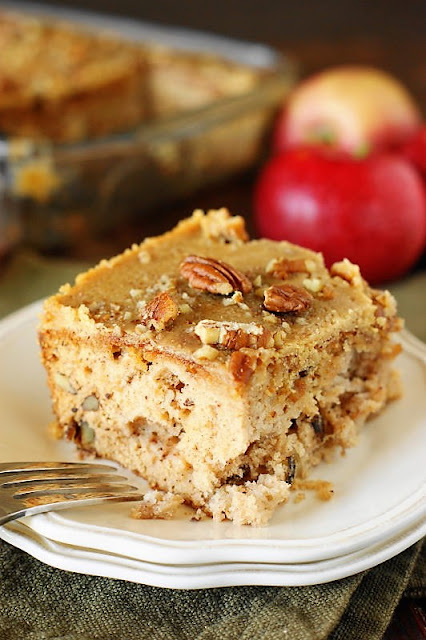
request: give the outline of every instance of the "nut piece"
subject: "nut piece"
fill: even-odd
[[[211,346],[207,344],[202,344],[204,345],[197,350],[193,354],[196,359],[204,360],[208,360],[212,361],[216,359],[219,354],[218,350]]]
[[[249,238],[245,228],[245,224],[244,219],[240,216],[231,216],[229,212],[225,207],[218,210],[210,210],[205,216],[201,210],[197,210],[195,214],[200,220],[200,226],[206,238],[214,240],[222,241],[226,243],[241,244],[247,242]]]
[[[143,323],[150,328],[161,331],[179,315],[179,307],[168,292],[161,292],[154,297],[145,307],[143,310],[142,319]]]
[[[323,283],[321,279],[319,278],[307,278],[303,280],[303,286],[308,290],[313,293],[319,293],[323,287]]]
[[[266,347],[274,347],[274,342],[273,337],[270,331],[263,326],[252,323],[225,322],[206,320],[201,320],[194,329],[195,334],[199,337],[202,343],[208,345],[214,344],[230,350],[238,350],[245,347],[255,348]]]
[[[291,285],[284,284],[286,285],[272,286],[265,290],[264,295],[264,308],[275,313],[300,312],[308,308],[313,300],[312,295],[304,289]]]
[[[64,391],[73,395],[77,395],[77,391],[67,376],[59,372],[55,372],[53,375],[54,383]]]
[[[256,365],[255,361],[252,356],[238,351],[234,351],[231,356],[229,363],[229,369],[235,381],[245,384],[249,381],[254,372],[254,369]]]
[[[352,263],[346,258],[341,261],[333,264],[330,269],[330,274],[333,276],[337,276],[346,281],[350,284],[355,287],[361,287],[363,284],[363,280],[361,276],[360,270],[358,266]]]
[[[192,255],[190,255],[181,263],[180,270],[181,275],[187,279],[191,287],[216,294],[226,295],[239,290],[243,293],[249,293],[252,289],[252,283],[245,275],[228,264],[219,260]]]
[[[95,439],[95,433],[94,429],[90,427],[86,421],[82,421],[79,425],[80,431],[80,442],[83,447],[90,447],[93,443]]]
[[[266,273],[272,274],[276,278],[282,279],[286,279],[290,274],[297,273],[310,273],[307,267],[304,259],[295,259],[279,258],[273,260],[267,265],[266,269]]]
[[[87,396],[84,400],[82,404],[82,409],[85,411],[97,411],[99,408],[99,402],[97,397],[93,394],[88,396]]]

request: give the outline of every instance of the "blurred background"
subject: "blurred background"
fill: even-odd
[[[422,0],[377,0],[370,2],[355,0],[255,0],[218,0],[210,3],[193,0],[159,0],[155,2],[151,0],[70,0],[44,3],[45,6],[79,8],[164,24],[205,30],[237,38],[266,42],[294,55],[301,63],[302,72],[307,73],[322,68],[326,65],[349,62],[370,63],[378,64],[401,77],[422,101],[426,109],[426,59],[425,55],[426,27],[426,3]]]
[[[201,3],[196,0],[185,0],[179,3],[172,0],[160,0],[156,2],[149,0],[70,0],[57,2],[51,1],[45,5],[71,7],[110,13],[168,24],[172,24],[213,31],[231,36],[252,39],[272,39],[279,42],[310,38],[331,38],[364,35],[397,37],[402,35],[425,36],[425,6],[423,0],[409,0],[405,3],[398,0],[377,0],[367,3],[354,0],[297,0],[264,0],[261,4],[255,0],[219,0],[209,3]]]

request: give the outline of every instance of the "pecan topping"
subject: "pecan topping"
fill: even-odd
[[[290,274],[297,273],[309,273],[304,259],[292,259],[283,258],[274,260],[266,267],[266,272],[271,274],[275,277],[279,279],[286,279]]]
[[[188,280],[191,287],[217,294],[226,295],[239,290],[243,293],[249,293],[252,289],[252,282],[242,273],[228,264],[219,260],[192,255],[190,255],[180,264],[180,273]]]
[[[153,329],[162,330],[171,322],[176,319],[179,313],[179,308],[168,292],[161,292],[154,297],[145,307],[143,310],[142,319],[144,324]]]
[[[359,267],[351,262],[346,258],[341,261],[334,263],[330,268],[330,275],[337,276],[346,281],[351,285],[355,287],[361,287],[363,283]]]
[[[307,290],[288,284],[277,286],[272,286],[265,290],[264,295],[264,307],[269,311],[277,313],[298,312],[302,311],[309,307],[313,299],[312,295]]]
[[[270,331],[260,325],[253,323],[224,322],[207,320],[204,320],[199,322],[195,328],[195,333],[200,339],[203,344],[213,344],[218,345],[226,349],[237,350],[247,347],[253,348],[268,347],[274,346],[274,340]]]
[[[245,227],[245,220],[240,216],[231,216],[226,208],[220,208],[222,209],[209,211],[207,215],[203,215],[201,210],[194,212],[199,217],[202,230],[205,236],[208,238],[221,241],[228,243],[241,244],[249,240]]]
[[[232,375],[235,380],[240,383],[245,384],[249,381],[254,372],[255,362],[252,356],[246,354],[239,351],[234,351],[231,356],[229,363],[229,368]]]

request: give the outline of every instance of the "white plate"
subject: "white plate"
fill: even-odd
[[[210,521],[193,522],[184,518],[167,521],[137,521],[128,517],[129,504],[114,504],[38,515],[25,519],[32,529],[46,538],[108,553],[120,553],[134,559],[173,565],[233,562],[278,563],[308,563],[346,555],[390,540],[407,530],[425,515],[426,387],[426,347],[407,333],[403,338],[404,352],[398,361],[403,377],[405,392],[403,398],[392,404],[377,418],[369,422],[362,432],[359,445],[331,464],[318,467],[312,476],[332,481],[336,496],[328,503],[317,501],[311,496],[299,504],[291,503],[278,510],[266,528],[238,527],[229,522],[217,523]],[[0,425],[0,461],[77,459],[73,445],[50,439],[46,428],[52,417],[44,374],[39,359],[35,328],[39,304],[35,304],[0,322],[0,403],[2,418]],[[418,529],[420,538],[425,533]]]
[[[1,537],[34,557],[51,566],[73,572],[125,580],[137,583],[160,587],[179,589],[193,589],[249,585],[278,586],[300,586],[320,584],[347,577],[376,566],[408,548],[424,535],[426,526],[424,522],[418,523],[392,539],[346,556],[310,563],[286,564],[250,563],[224,563],[196,565],[171,565],[157,564],[52,541],[38,534],[20,522],[13,522],[0,529]]]

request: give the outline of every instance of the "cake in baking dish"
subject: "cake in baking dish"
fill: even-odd
[[[80,24],[0,10],[0,133],[6,136],[58,142],[72,142],[100,137],[117,132],[127,131],[147,121],[201,107],[223,97],[240,95],[251,90],[265,74],[261,71],[249,66],[228,61],[218,56],[199,53],[187,53],[153,43],[132,42],[116,33],[84,28]]]
[[[205,213],[198,211],[165,235],[148,239],[79,276],[73,286],[67,285],[46,301],[39,330],[40,343],[60,435],[75,442],[79,448],[116,461],[146,478],[151,488],[171,493],[216,519],[230,519],[239,524],[265,525],[277,506],[287,501],[293,480],[302,479],[332,450],[343,450],[356,444],[359,427],[400,392],[392,364],[399,348],[390,338],[401,326],[391,294],[371,289],[362,278],[358,268],[345,259],[327,270],[321,255],[291,244],[262,239],[249,241],[243,219],[223,209]]]

